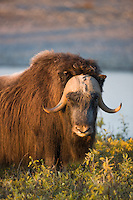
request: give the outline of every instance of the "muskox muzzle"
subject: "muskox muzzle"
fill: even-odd
[[[72,130],[79,136],[82,137],[93,133],[93,129],[94,129],[93,125],[95,120],[96,120],[97,107],[99,106],[102,110],[108,113],[114,113],[118,112],[121,108],[122,104],[120,104],[120,106],[115,109],[110,109],[112,108],[107,107],[102,98],[102,94],[100,86],[97,80],[94,78],[88,75],[79,75],[72,77],[67,83],[64,89],[64,91],[60,101],[59,102],[55,107],[51,108],[43,108],[45,112],[49,113],[56,112],[57,112],[63,109],[66,105],[70,103],[69,100],[73,99],[74,104],[76,105],[78,102],[78,105],[75,110],[75,106],[71,109],[72,111],[72,116],[73,126]],[[78,100],[81,98],[76,97],[78,96],[76,95],[81,96],[82,101]],[[77,119],[81,118],[79,119],[77,124]]]

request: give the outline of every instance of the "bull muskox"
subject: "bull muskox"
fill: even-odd
[[[102,88],[106,76],[101,74],[100,68],[95,61],[88,59],[84,59],[78,55],[59,53],[44,51],[35,56],[32,60],[30,67],[23,72],[17,75],[0,77],[0,165],[13,163],[18,164],[25,155],[28,154],[34,159],[39,159],[43,158],[46,165],[52,166],[58,163],[64,165],[71,162],[79,162],[83,160],[89,148],[92,148],[95,138],[96,130],[96,126],[95,128],[98,107],[109,113],[114,113],[121,109],[121,105],[115,109],[108,108],[104,103],[102,99]]]

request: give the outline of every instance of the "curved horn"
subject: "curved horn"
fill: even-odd
[[[64,108],[65,104],[66,106],[67,101],[66,94],[67,96],[68,92],[77,91],[77,88],[79,88],[79,83],[78,79],[79,79],[78,77],[80,76],[75,76],[77,77],[72,77],[67,83],[64,89],[64,91],[60,101],[55,107],[51,108],[44,108],[43,106],[43,110],[48,113],[55,112],[57,112]]]
[[[99,107],[104,111],[108,113],[114,113],[118,112],[121,108],[122,107],[122,103],[121,102],[120,106],[115,109],[111,109],[107,107],[103,101],[102,97],[100,94],[99,101]]]
[[[51,108],[47,108],[43,107],[43,110],[48,113],[55,112],[57,112],[61,110],[61,108],[62,110],[65,105],[66,105],[66,101],[67,101],[65,94],[64,96],[64,92],[60,101],[55,107]]]

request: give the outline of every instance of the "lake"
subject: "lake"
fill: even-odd
[[[121,102],[122,104],[122,109],[117,113],[113,114],[109,114],[104,112],[100,109],[98,115],[98,117],[102,116],[104,119],[104,123],[106,124],[105,128],[114,134],[118,132],[120,127],[122,126],[121,123],[122,116],[124,116],[125,121],[128,125],[128,137],[133,137],[133,89],[133,74],[132,72],[118,71],[104,71],[104,74],[108,75],[107,76],[107,78],[104,84],[103,91],[104,89],[103,96],[104,101],[109,107],[114,108],[118,107]],[[10,74],[23,71],[26,67],[16,67],[14,68],[7,66],[3,67],[0,67],[0,75]]]
[[[100,110],[98,116],[103,116],[105,123],[110,130],[115,133],[118,133],[118,127],[121,127],[121,120],[123,115],[126,123],[128,123],[129,130],[128,133],[128,137],[133,137],[133,92],[133,73],[131,72],[123,72],[119,71],[120,72],[107,71],[103,72],[107,75],[107,78],[104,84],[104,88],[103,97],[105,103],[110,107],[114,108],[118,106],[119,106],[120,103],[122,103],[122,107],[120,111],[117,113],[113,114],[109,114],[104,112]]]

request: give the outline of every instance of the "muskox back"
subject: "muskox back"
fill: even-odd
[[[9,86],[9,87],[15,82],[20,78],[18,77],[22,74],[20,73],[15,73],[15,74],[3,76],[0,77],[0,90],[1,90]]]
[[[89,141],[79,140],[72,137],[72,140],[69,132],[68,117],[63,115],[64,110],[58,113],[48,114],[43,111],[43,105],[50,107],[55,106],[60,99],[67,81],[75,75],[86,74],[93,76],[98,82],[102,90],[104,80],[99,75],[101,72],[99,66],[92,60],[88,60],[84,59],[79,56],[68,53],[67,54],[50,52],[46,51],[47,52],[42,52],[33,58],[29,68],[18,76],[11,76],[9,80],[6,76],[0,83],[1,84],[0,97],[0,164],[9,164],[13,163],[18,164],[25,155],[31,155],[35,159],[39,159],[43,158],[45,163],[51,166],[59,160],[63,163],[69,162],[69,158],[72,153],[72,146],[76,145],[80,148],[84,149],[81,156],[82,158],[87,148],[92,147],[94,139]],[[73,151],[73,160],[78,158]]]

